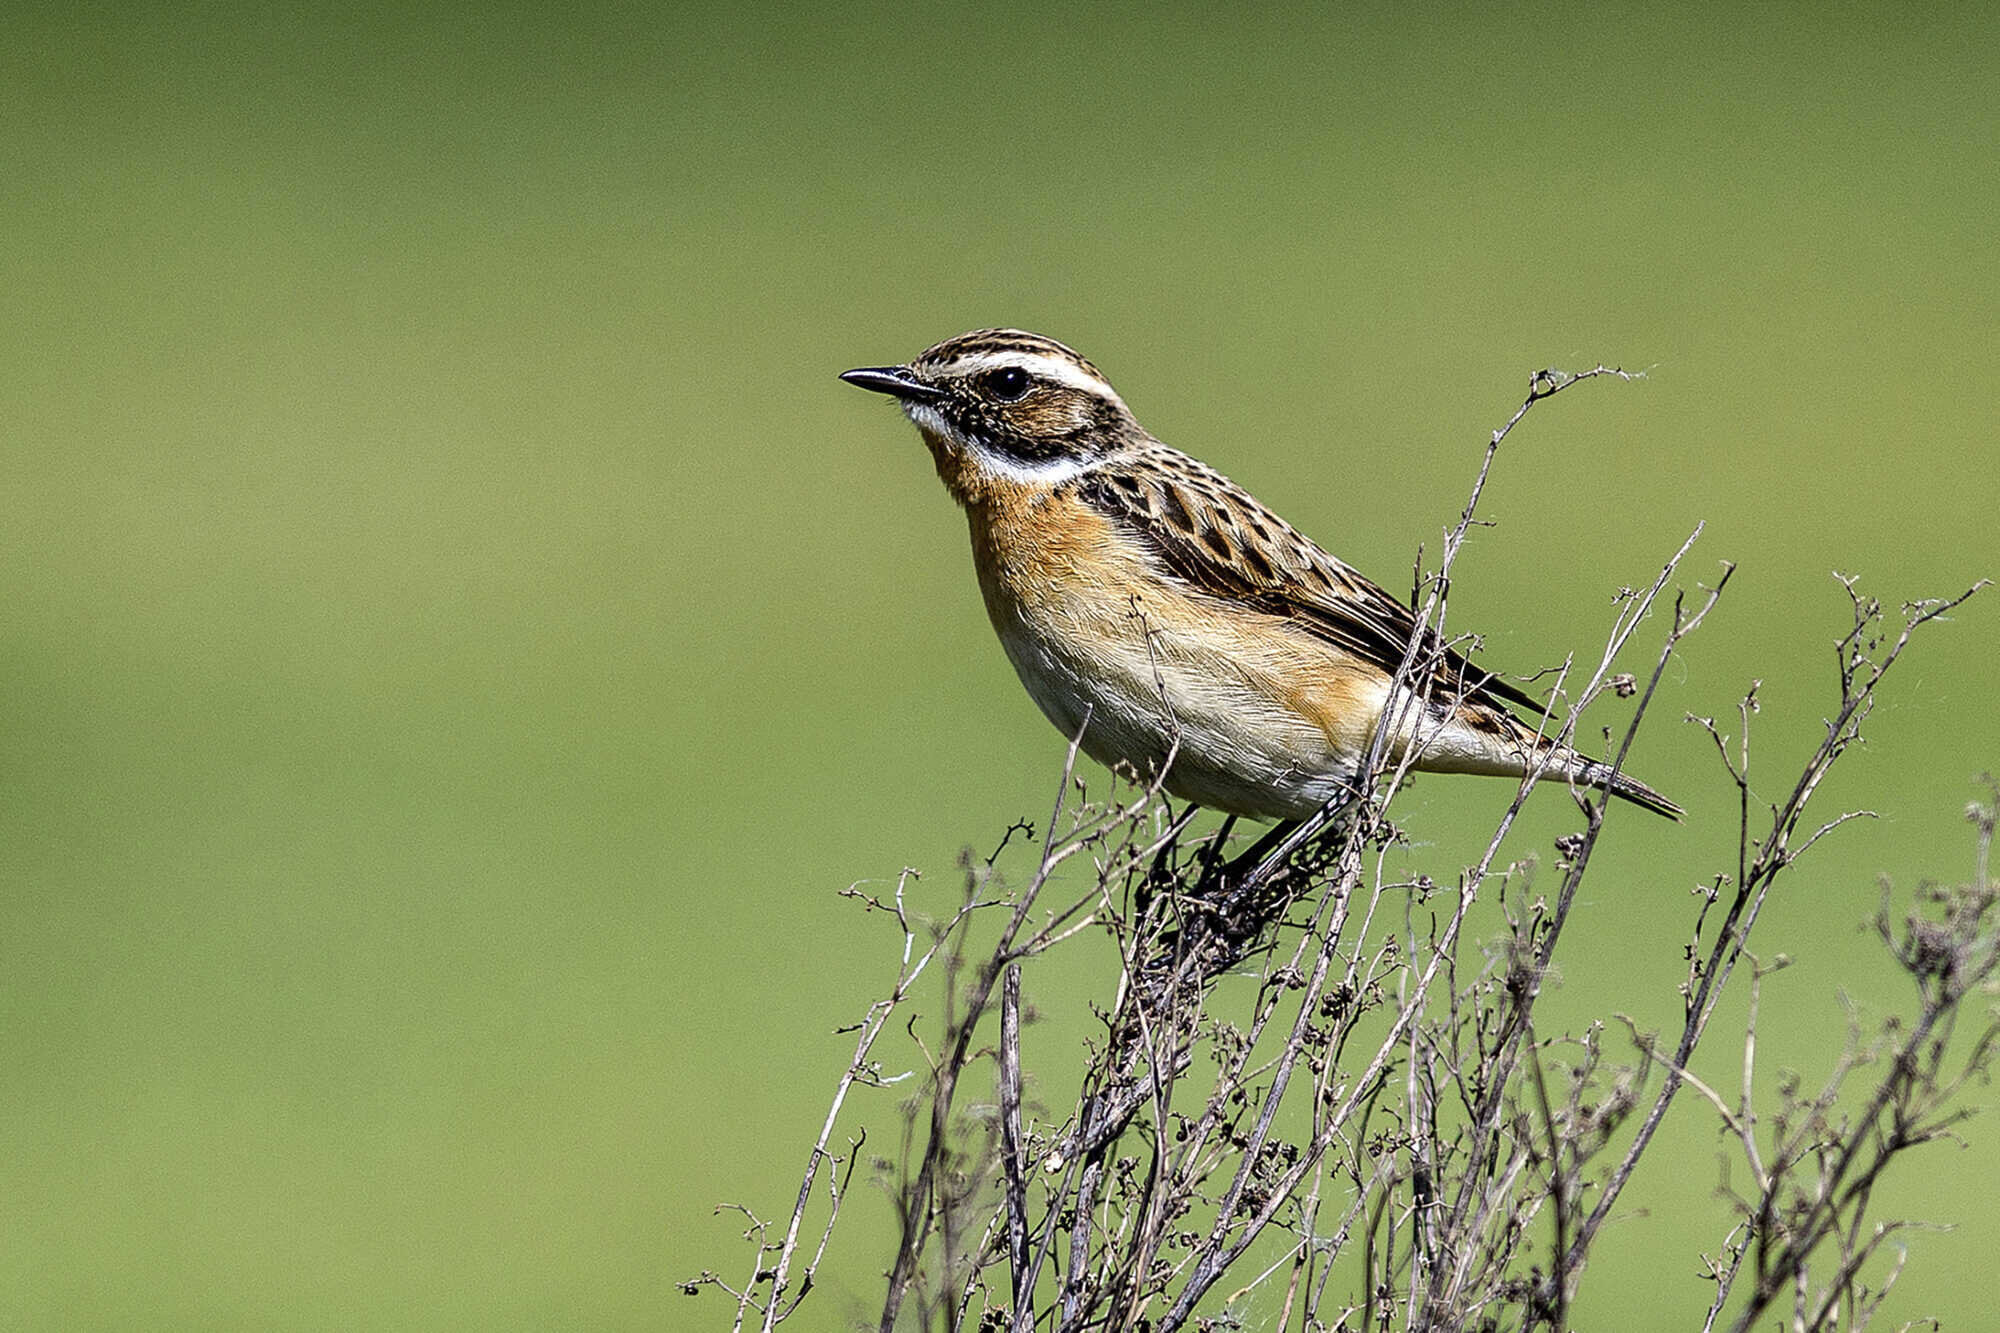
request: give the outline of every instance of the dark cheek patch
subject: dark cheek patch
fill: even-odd
[[[1073,431],[1079,423],[1073,414],[1060,402],[1031,400],[1015,408],[1012,413],[1017,430],[1023,435],[1043,439],[1065,435]]]
[[[1023,403],[991,413],[980,412],[984,429],[979,433],[982,443],[1019,462],[1035,464],[1090,454],[1095,425],[1093,415],[1081,409],[1073,394],[1033,395]]]

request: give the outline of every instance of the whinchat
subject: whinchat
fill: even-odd
[[[1645,784],[1549,739],[1521,714],[1541,721],[1546,707],[1513,683],[1475,667],[1427,631],[1399,699],[1394,681],[1420,629],[1414,610],[1307,538],[1222,474],[1152,437],[1092,363],[1062,343],[1020,330],[979,330],[940,342],[906,364],[848,370],[842,380],[896,398],[927,444],[945,487],[967,512],[979,585],[994,629],[1026,689],[1053,724],[1101,763],[1159,782],[1171,795],[1228,813],[1266,819],[1299,819],[1352,792],[1386,710],[1396,707],[1385,758],[1429,771],[1522,777],[1533,767],[1676,818],[1681,809]]]

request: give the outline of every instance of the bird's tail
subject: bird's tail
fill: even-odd
[[[1665,796],[1637,779],[1613,769],[1611,765],[1578,755],[1569,775],[1577,782],[1606,791],[1612,795],[1660,815],[1679,821],[1684,815],[1683,809]]]
[[[1546,777],[1589,786],[1663,816],[1680,821],[1683,808],[1639,780],[1556,742],[1514,715],[1496,708],[1471,705],[1459,709],[1437,732],[1427,738],[1417,766],[1432,771],[1478,773],[1520,777],[1531,767],[1543,764]]]

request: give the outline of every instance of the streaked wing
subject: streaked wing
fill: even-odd
[[[1319,547],[1225,477],[1188,456],[1156,444],[1138,464],[1090,472],[1072,482],[1082,500],[1117,523],[1152,552],[1167,572],[1205,593],[1292,620],[1312,634],[1392,675],[1400,668],[1417,627],[1413,611],[1387,591]],[[1491,706],[1513,705],[1541,717],[1547,706],[1513,684],[1476,667],[1456,652],[1439,648],[1435,632],[1426,631],[1425,648],[1433,650],[1437,685]]]

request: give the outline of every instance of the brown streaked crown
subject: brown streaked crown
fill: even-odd
[[[940,370],[972,358],[1012,353],[1043,357],[1068,364],[1109,390],[1108,381],[1090,361],[1072,348],[1054,339],[1024,330],[1004,328],[969,331],[944,340],[927,349],[910,363],[913,368]]]

